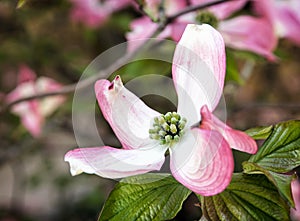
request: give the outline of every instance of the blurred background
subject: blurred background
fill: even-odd
[[[0,220],[6,221],[25,220],[96,220],[105,200],[116,182],[114,181],[84,174],[74,177],[70,175],[68,164],[63,161],[64,154],[69,150],[77,147],[72,126],[72,93],[65,95],[66,100],[44,123],[42,133],[38,138],[34,138],[22,125],[19,117],[7,110],[2,112],[0,118]],[[141,15],[131,7],[125,7],[115,13],[99,27],[91,28],[81,23],[73,23],[70,16],[72,5],[68,0],[33,0],[16,10],[17,1],[11,0],[0,0],[0,88],[2,103],[6,94],[15,89],[18,84],[18,74],[20,66],[25,64],[33,70],[37,76],[46,76],[53,79],[63,85],[67,85],[78,82],[87,65],[97,56],[107,49],[125,41],[125,33],[129,31],[130,21]],[[262,58],[228,49],[228,54],[230,61],[224,94],[226,101],[228,118],[227,123],[235,128],[243,130],[253,127],[273,124],[286,120],[300,118],[299,106],[300,90],[300,48],[286,40],[281,40],[276,53],[279,57],[278,63],[270,63]],[[126,82],[138,75],[153,73],[161,73],[167,76],[171,76],[171,64],[149,61],[133,64],[124,68],[118,72]],[[174,220],[195,220],[200,218],[200,209],[197,205],[197,199],[192,195],[185,203],[182,210]],[[97,117],[99,121],[99,132],[107,144],[118,145],[116,138],[98,110]],[[146,96],[144,100],[161,111],[175,109],[175,106],[163,99]],[[236,172],[241,169],[240,163],[248,157],[237,152]]]

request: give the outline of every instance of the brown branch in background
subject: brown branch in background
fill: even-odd
[[[183,15],[194,11],[199,10],[215,5],[220,4],[226,2],[233,1],[231,0],[218,0],[216,1],[204,4],[198,5],[194,5],[187,7],[181,11],[178,12],[171,16],[167,17],[167,23],[170,23],[177,18]]]
[[[67,85],[58,90],[50,92],[36,94],[31,96],[24,97],[9,103],[4,104],[0,109],[0,113],[2,113],[14,105],[21,102],[30,100],[43,98],[48,96],[52,96],[66,94],[74,92],[76,90],[84,89],[92,84],[101,76],[105,75],[105,73],[110,73],[114,71],[118,67],[122,64],[127,63],[125,62],[129,60],[145,45],[142,45],[132,52],[127,54],[119,59],[114,64],[103,70],[99,71],[99,73],[91,77],[85,79],[78,83],[74,84]],[[153,33],[150,38],[155,38],[160,32],[164,30],[167,25],[177,18],[185,14],[211,6],[233,0],[218,0],[213,2],[205,4],[189,6],[175,14],[167,17],[162,7],[160,10],[160,16],[158,26],[156,30]]]

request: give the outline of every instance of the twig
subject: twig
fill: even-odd
[[[24,97],[9,103],[4,104],[0,110],[0,113],[2,113],[14,105],[21,102],[30,100],[43,98],[48,96],[52,96],[66,94],[85,88],[89,86],[95,82],[98,78],[106,73],[110,73],[122,64],[127,63],[125,62],[129,60],[145,45],[142,45],[132,52],[127,54],[119,59],[114,64],[103,70],[99,71],[98,74],[81,81],[81,82],[74,84],[67,85],[58,90],[50,92],[41,93],[30,96]],[[154,38],[169,24],[175,19],[185,14],[211,6],[219,4],[225,2],[232,0],[218,0],[213,2],[205,4],[195,5],[187,7],[181,11],[175,14],[170,16],[166,16],[165,13],[160,13],[160,17],[157,29],[153,33],[149,39]],[[165,17],[161,19],[161,15]]]
[[[173,15],[167,17],[167,23],[170,23],[175,19],[183,15],[194,11],[199,10],[215,5],[220,4],[226,2],[233,1],[231,0],[218,0],[216,1],[204,4],[198,5],[194,5],[187,7],[181,11],[178,12]]]

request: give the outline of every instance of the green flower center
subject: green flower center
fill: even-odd
[[[215,28],[219,27],[218,26],[218,22],[219,24],[218,18],[212,13],[208,11],[200,11],[196,17],[196,21],[202,24],[203,23],[208,24]]]
[[[176,144],[185,132],[183,130],[185,126],[187,121],[186,119],[181,117],[178,113],[174,112],[168,112],[164,115],[162,115],[154,118],[154,122],[152,127],[153,128],[149,129],[150,138],[156,140],[160,141],[161,146],[162,145],[168,145],[172,146],[175,142]]]

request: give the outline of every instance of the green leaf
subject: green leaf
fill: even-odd
[[[215,221],[222,220],[240,220],[255,221],[268,220],[272,221],[276,220],[280,221],[289,220],[289,208],[280,196],[275,186],[263,175],[248,175],[239,173],[233,175],[232,181],[225,191],[217,195],[208,197],[198,196],[200,201],[203,214],[207,220]]]
[[[277,188],[282,197],[285,198],[291,207],[294,207],[294,203],[291,191],[291,182],[295,175],[281,174],[266,170],[254,163],[248,162],[244,162],[243,165],[244,172],[248,174],[252,174],[263,173]]]
[[[275,185],[282,196],[288,201],[289,205],[294,206],[291,191],[291,181],[294,177],[292,175],[282,174],[290,171],[300,165],[300,121],[289,121],[278,124],[274,126],[250,129],[247,133],[251,136],[260,139],[264,139],[268,137],[262,146],[256,154],[250,157],[249,161],[243,163],[244,172],[249,174],[258,173],[262,173]]]
[[[191,191],[186,188],[175,180],[171,175],[165,174],[145,174],[143,175],[135,176],[124,179],[116,185],[114,189],[110,194],[99,217],[99,221],[109,220],[114,221],[124,220],[129,221],[143,220],[155,221],[168,220],[174,218],[181,208],[184,200],[190,195]]]
[[[267,139],[255,155],[251,156],[248,162],[256,163],[259,166],[267,170],[279,173],[285,173],[290,171],[300,165],[300,121],[288,121],[275,125],[272,129],[271,133]]]
[[[271,134],[273,127],[273,125],[269,126],[265,126],[252,128],[245,131],[245,133],[246,133],[254,139],[264,139],[269,138],[267,137]]]

